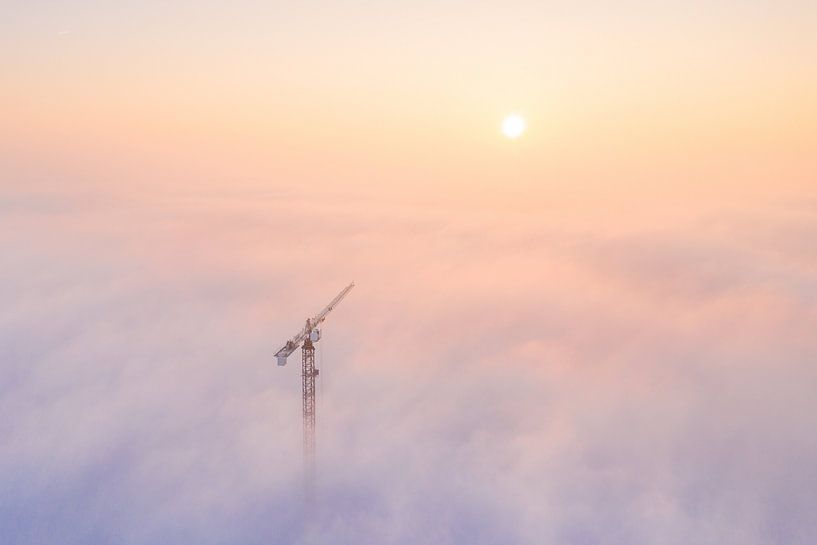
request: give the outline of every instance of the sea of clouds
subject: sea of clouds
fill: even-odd
[[[607,213],[574,220],[546,213],[468,208],[468,204],[289,190],[128,191],[94,188],[33,190],[4,182],[0,200],[0,543],[125,544],[544,544],[812,544],[817,542],[817,392],[817,200],[807,198],[688,210],[662,222]],[[302,500],[299,352],[284,369],[276,367],[272,353],[352,279],[358,285],[328,319],[318,354],[318,500],[314,512],[304,516]]]

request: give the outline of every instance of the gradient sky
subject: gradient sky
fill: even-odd
[[[388,2],[11,2],[0,7],[0,436],[0,543],[406,544],[809,545],[817,542],[817,434],[817,19],[813,2]],[[318,417],[319,504],[307,533],[300,498],[300,385],[298,365],[276,368],[272,355],[286,338],[352,279],[358,286],[328,320],[321,345]],[[500,120],[513,111],[526,117],[529,130],[516,142],[501,138]]]

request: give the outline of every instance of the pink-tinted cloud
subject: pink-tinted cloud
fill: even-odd
[[[68,191],[54,197],[9,187],[3,190],[2,352],[0,473],[5,491],[0,510],[3,533],[15,542],[410,543],[811,543],[817,532],[807,508],[816,498],[814,426],[817,274],[809,257],[816,226],[812,211],[800,205],[758,203],[737,213],[679,221],[657,230],[648,222],[632,221],[625,234],[610,234],[604,223],[520,215],[494,219],[477,206],[469,210],[438,200],[399,203],[352,195],[327,198],[296,192],[172,194]],[[299,383],[297,364],[279,370],[270,357],[275,347],[344,283],[354,278],[358,287],[328,321],[319,359],[323,373],[319,412],[320,509],[305,535],[301,511]]]

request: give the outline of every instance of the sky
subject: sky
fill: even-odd
[[[31,544],[503,544],[628,545],[816,543],[817,485],[817,198],[817,8],[812,2],[388,2],[26,2],[8,0],[0,6],[0,490],[0,543]],[[305,515],[302,502],[299,358],[279,369],[272,354],[350,280],[357,286],[327,320],[318,350],[318,497],[314,512]],[[528,130],[515,141],[501,136],[502,119],[513,112],[525,118]]]

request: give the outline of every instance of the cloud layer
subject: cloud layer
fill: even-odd
[[[509,543],[626,544],[814,543],[817,526],[807,507],[817,503],[816,439],[817,401],[817,217],[812,200],[749,203],[738,207],[693,206],[680,215],[667,203],[642,203],[651,217],[607,213],[545,214],[545,197],[519,210],[456,205],[449,201],[267,191],[176,192],[28,191],[7,186],[2,190],[0,312],[0,522],[4,543],[162,543],[505,544]],[[351,279],[358,287],[328,321],[319,354],[319,503],[315,515],[303,520],[300,474],[300,387],[297,358],[285,369],[276,368],[271,355],[288,335]]]

